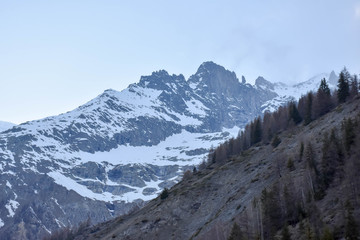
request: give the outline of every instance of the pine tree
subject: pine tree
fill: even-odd
[[[164,188],[164,189],[161,194],[160,197],[162,200],[166,199],[168,197],[169,193],[167,188]]]
[[[345,119],[343,124],[344,132],[344,139],[346,151],[349,153],[351,145],[354,143],[355,135],[356,137],[355,133],[354,128],[355,130],[355,123],[349,118],[350,119]]]
[[[306,97],[305,112],[304,121],[304,125],[308,125],[313,119],[312,114],[313,96],[313,93],[311,92],[309,92]]]
[[[301,123],[302,119],[299,113],[295,102],[290,102],[288,107],[289,111],[289,116],[290,120],[293,120],[295,124]]]
[[[289,230],[288,231],[288,227],[286,224],[282,230],[281,235],[281,240],[291,240],[291,236]]]
[[[300,149],[299,156],[301,162],[304,152],[304,144],[302,141],[300,145]]]
[[[236,222],[234,222],[230,235],[228,238],[228,240],[239,240],[243,239],[243,235],[239,226]]]
[[[323,235],[321,239],[322,240],[334,240],[334,238],[333,233],[329,230],[330,229],[326,227],[324,230]]]
[[[272,141],[271,146],[272,144],[273,148],[276,148],[281,142],[281,140],[278,135],[275,135],[275,136]]]
[[[251,143],[252,145],[257,143],[261,141],[262,137],[262,131],[261,120],[259,116],[258,118],[254,120],[255,121],[251,123]]]
[[[351,79],[350,89],[350,93],[349,94],[351,98],[353,98],[357,96],[359,92],[358,86],[359,86],[357,75],[354,75]]]
[[[295,169],[294,163],[292,159],[293,158],[289,158],[287,162],[287,167],[290,171],[294,171]]]
[[[325,78],[321,80],[321,83],[317,92],[316,96],[316,100],[314,108],[314,114],[318,117],[323,115],[330,111],[333,105],[332,102],[330,90],[326,81]]]
[[[279,211],[280,207],[279,190],[277,185],[274,185],[272,189],[269,192],[265,189],[262,191],[261,200],[263,211],[263,227],[264,235],[265,239],[272,239],[273,237],[279,229],[281,229],[282,223],[283,225],[282,211]]]
[[[320,91],[324,93],[325,95],[330,96],[330,90],[327,83],[325,78],[324,77],[321,81],[318,91],[318,92]]]
[[[315,169],[315,172],[317,172],[315,158],[315,154],[313,150],[312,145],[311,143],[308,143],[306,147],[305,156],[305,158],[310,168],[311,169]]]
[[[346,220],[345,233],[345,238],[348,240],[358,240],[360,235],[359,236],[358,225],[353,215],[353,209],[348,200],[346,204],[347,212]]]
[[[322,186],[324,190],[327,189],[332,182],[339,166],[342,165],[343,158],[343,154],[338,140],[335,133],[334,129],[331,131],[330,138],[327,133],[325,135],[323,140],[322,157],[322,163],[321,161],[322,169],[322,182],[323,186]]]
[[[348,76],[347,78],[348,73],[346,69],[346,68],[340,73],[338,83],[338,93],[337,91],[338,101],[340,103],[344,103],[347,99],[349,95],[349,87]]]

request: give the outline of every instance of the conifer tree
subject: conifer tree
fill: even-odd
[[[234,222],[230,235],[228,238],[228,240],[239,240],[243,239],[243,235],[239,226],[236,222]]]
[[[347,78],[348,73],[346,69],[346,68],[340,73],[338,83],[338,93],[337,91],[338,101],[340,103],[344,103],[347,99],[349,95],[349,87],[348,76]]]
[[[278,135],[275,135],[275,136],[272,141],[271,146],[272,144],[273,148],[276,148],[281,142],[281,140]]]
[[[255,144],[261,141],[262,137],[262,133],[261,120],[259,116],[255,121],[251,123],[251,144]]]
[[[333,233],[329,230],[330,229],[326,227],[324,230],[323,235],[321,239],[322,240],[334,240],[334,238]]]
[[[168,189],[166,188],[165,187],[160,196],[160,197],[162,200],[166,199],[168,197],[169,193]]]
[[[304,121],[304,125],[308,125],[313,120],[312,117],[312,108],[313,96],[312,92],[309,92],[307,95],[306,99],[305,116]]]
[[[322,157],[322,163],[321,161],[322,169],[322,182],[323,186],[322,186],[324,190],[327,189],[333,180],[336,173],[337,169],[342,163],[343,159],[342,155],[343,155],[340,145],[335,133],[334,129],[331,131],[330,138],[327,133],[325,135],[323,140]]]
[[[349,118],[350,119],[345,119],[343,124],[344,132],[344,139],[346,151],[349,153],[351,145],[354,143],[355,136],[355,123]]]
[[[282,230],[281,235],[281,240],[291,240],[291,236],[289,230],[288,231],[288,227],[286,224]]]
[[[358,226],[358,225],[353,215],[353,209],[348,200],[346,204],[347,212],[346,220],[345,233],[345,238],[348,240],[358,240],[360,235],[359,233]]]
[[[315,159],[315,154],[313,150],[312,145],[311,143],[308,143],[306,147],[305,156],[305,158],[310,168],[310,169],[314,169],[315,171],[316,173],[317,171]]]
[[[359,86],[357,75],[354,75],[351,80],[350,89],[350,93],[349,93],[351,98],[353,98],[357,96],[359,92]]]
[[[314,110],[315,113],[314,113],[317,117],[321,116],[325,114],[331,110],[333,103],[332,105],[331,93],[328,85],[325,79],[325,78],[321,80],[321,83],[317,92],[316,96],[316,100]]]
[[[302,141],[300,145],[300,149],[299,156],[301,162],[303,156],[304,150],[304,144]]]
[[[288,107],[289,109],[289,114],[290,120],[293,120],[295,124],[301,123],[302,119],[299,113],[295,102],[290,102]]]

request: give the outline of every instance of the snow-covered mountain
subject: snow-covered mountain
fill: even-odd
[[[36,239],[61,227],[75,225],[89,217],[95,222],[103,221],[124,213],[159,194],[163,188],[172,186],[177,182],[185,170],[191,169],[205,158],[211,146],[215,146],[237,134],[244,125],[262,112],[274,99],[292,94],[293,86],[287,94],[285,85],[273,84],[262,78],[257,80],[254,86],[239,81],[234,73],[212,62],[205,62],[199,67],[198,71],[187,80],[181,75],[170,75],[163,70],[141,77],[139,83],[133,84],[123,91],[107,90],[96,98],[74,110],[60,115],[21,124],[5,131],[0,134],[0,200],[3,204],[0,208],[0,235],[10,236],[14,239],[25,234],[30,239]],[[314,87],[318,78],[312,80]]]
[[[276,110],[280,106],[292,100],[297,100],[303,95],[311,91],[315,91],[319,88],[321,80],[325,78],[328,84],[330,89],[332,90],[336,89],[338,77],[333,70],[330,74],[325,73],[319,74],[304,82],[299,83],[294,85],[288,85],[284,83],[278,82],[274,84],[266,81],[260,77],[256,80],[255,86],[275,92],[278,96],[272,99],[265,102],[262,106],[262,112],[269,111],[271,112]],[[266,83],[264,85],[264,80]]]
[[[2,132],[11,128],[16,125],[16,124],[4,121],[0,121],[0,132]]]

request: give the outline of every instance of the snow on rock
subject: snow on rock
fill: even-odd
[[[275,83],[273,91],[278,94],[278,96],[264,103],[261,108],[263,112],[269,111],[271,112],[275,111],[279,107],[283,105],[287,102],[300,99],[302,96],[311,91],[317,91],[320,85],[321,80],[325,78],[328,84],[330,89],[332,90],[336,89],[336,85],[333,80],[337,77],[333,71],[330,75],[325,73],[319,74],[304,82],[290,86],[283,83]]]
[[[13,200],[9,200],[9,201],[5,206],[6,210],[7,209],[9,213],[7,216],[9,217],[13,217],[15,214],[16,209],[18,208],[20,204],[17,201]]]

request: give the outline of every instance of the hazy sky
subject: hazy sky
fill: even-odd
[[[138,82],[141,75],[149,75],[152,71],[164,69],[173,74],[184,74],[186,78],[195,72],[202,62],[211,60],[235,72],[240,79],[243,74],[249,82],[253,83],[255,78],[260,75],[273,82],[280,81],[291,83],[306,80],[316,74],[333,70],[339,72],[345,65],[353,73],[360,73],[360,0],[284,0],[280,1],[264,0],[173,1],[114,1],[67,0],[55,1],[15,1],[0,0],[0,120],[18,123],[57,114],[71,110],[102,93],[105,89],[112,88],[121,91],[131,83]]]

